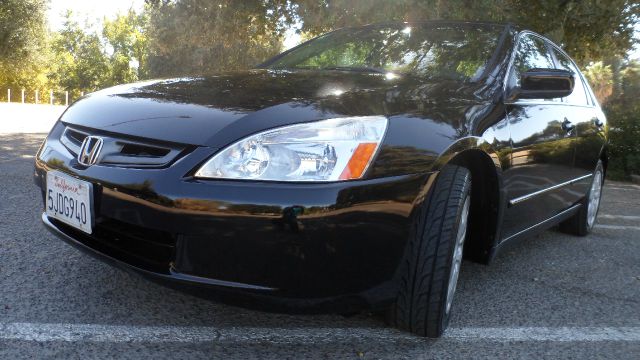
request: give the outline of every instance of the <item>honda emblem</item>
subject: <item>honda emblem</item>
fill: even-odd
[[[88,166],[95,164],[99,159],[99,155],[103,145],[103,140],[101,137],[91,136],[87,136],[84,140],[81,146],[77,159],[79,163],[83,165]]]

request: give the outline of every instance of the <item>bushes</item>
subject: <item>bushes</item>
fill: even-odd
[[[619,72],[621,84],[612,97],[603,107],[608,119],[610,143],[608,177],[615,180],[629,180],[632,174],[640,174],[640,62],[630,62]]]

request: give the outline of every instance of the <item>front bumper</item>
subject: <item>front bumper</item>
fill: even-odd
[[[36,159],[35,180],[41,189],[45,188],[46,172],[55,169],[94,184],[95,232],[90,236],[43,215],[42,219],[47,228],[65,241],[115,265],[173,284],[193,285],[220,293],[226,292],[273,300],[288,307],[320,307],[346,300],[350,303],[369,305],[385,302],[395,297],[395,279],[409,233],[413,209],[420,200],[431,174],[411,175],[360,181],[322,184],[295,184],[231,181],[202,181],[186,176],[194,167],[212,154],[214,149],[199,147],[165,169],[136,169],[102,166],[80,167],[65,147],[57,142],[54,130]]]

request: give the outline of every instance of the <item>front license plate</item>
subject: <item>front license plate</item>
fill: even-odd
[[[91,234],[93,214],[92,184],[88,182],[77,179],[57,171],[51,171],[47,173],[46,208],[46,212],[47,216],[57,219],[82,231]]]

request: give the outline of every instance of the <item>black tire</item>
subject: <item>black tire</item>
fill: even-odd
[[[392,325],[398,328],[421,336],[440,337],[448,325],[450,313],[450,304],[447,308],[447,296],[454,262],[454,257],[463,210],[466,206],[467,217],[470,204],[471,174],[468,169],[455,165],[446,165],[441,171],[429,197],[425,200],[416,217],[400,271],[400,284],[396,301],[389,310],[388,318]],[[462,248],[460,248],[458,264],[461,260]],[[466,231],[467,218],[462,230]],[[457,271],[455,280],[451,283],[457,282]]]
[[[560,224],[560,230],[566,233],[578,236],[585,236],[589,234],[593,228],[599,209],[600,201],[600,197],[595,208],[595,212],[593,220],[589,222],[589,204],[592,199],[592,193],[594,193],[594,187],[598,176],[600,176],[600,188],[597,192],[597,196],[601,197],[603,180],[604,180],[604,172],[602,162],[598,161],[591,184],[589,191],[581,201],[582,206],[580,207],[579,211],[570,218]]]

